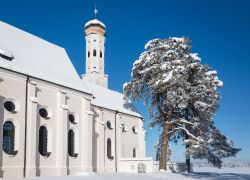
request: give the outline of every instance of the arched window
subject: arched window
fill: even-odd
[[[102,58],[102,51],[100,51],[100,58]]]
[[[93,51],[93,55],[95,58],[96,54],[96,49],[94,49]]]
[[[72,157],[77,157],[78,153],[76,153],[75,148],[75,134],[73,130],[71,128],[68,133],[68,154]]]
[[[90,51],[88,51],[88,57],[90,57]]]
[[[134,148],[133,151],[133,158],[136,158],[136,148]]]
[[[113,160],[112,149],[112,143],[110,138],[108,138],[107,141],[107,155],[108,159]]]
[[[39,130],[39,153],[43,156],[44,156],[48,157],[50,154],[50,152],[48,152],[48,131],[46,127],[45,126],[41,126]]]
[[[4,152],[9,155],[16,155],[17,151],[15,151],[15,127],[13,123],[14,122],[8,121],[6,121],[3,126],[3,142],[2,147]]]

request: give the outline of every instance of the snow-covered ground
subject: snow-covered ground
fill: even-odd
[[[194,172],[188,175],[189,174],[181,174],[165,172],[159,172],[144,174],[130,174],[126,173],[108,174],[101,174],[87,173],[79,174],[79,176],[75,176],[55,177],[43,177],[33,178],[31,179],[38,180],[113,180],[117,179],[118,180],[158,180],[156,179],[162,180],[160,179],[169,180],[175,180],[196,179],[221,180],[250,180],[250,167],[232,168],[228,168],[228,167],[220,169],[215,168],[211,167],[194,167]],[[16,179],[7,179],[10,180],[18,180]],[[29,179],[24,179],[27,180],[31,180]]]

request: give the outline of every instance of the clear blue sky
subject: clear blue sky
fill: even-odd
[[[98,18],[106,24],[107,30],[107,34],[105,64],[105,70],[109,77],[109,86],[110,88],[121,92],[123,83],[129,80],[132,64],[142,51],[145,43],[152,38],[165,38],[171,36],[187,36],[193,41],[193,51],[199,53],[202,59],[202,62],[208,64],[218,71],[219,78],[225,83],[222,92],[221,107],[215,118],[216,123],[219,128],[234,141],[236,146],[243,149],[238,155],[237,159],[250,159],[250,74],[249,70],[250,66],[250,0],[188,0],[176,0],[172,1],[164,0],[125,0],[121,1],[109,0],[37,0],[1,0],[0,20],[15,26],[65,48],[79,74],[83,74],[85,67],[85,48],[83,28],[86,21],[93,18],[93,7],[96,2],[99,12]],[[149,130],[145,122],[147,133],[147,156],[154,156],[153,145],[156,143],[158,136],[157,130]],[[174,153],[174,160],[181,161],[182,159],[183,149],[179,146],[172,145]],[[143,114],[146,121],[147,117],[146,109],[140,104],[138,107]]]

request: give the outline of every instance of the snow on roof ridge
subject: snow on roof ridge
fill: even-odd
[[[24,30],[9,24],[0,20],[0,24],[4,24],[5,26],[9,26],[11,28],[15,30],[21,31],[26,34],[30,36],[32,36],[32,37],[44,42],[45,43],[49,44],[53,46],[56,46],[57,47],[65,50],[65,48],[51,42],[35,35]]]
[[[98,24],[104,27],[105,28],[106,28],[105,24],[100,21],[97,19],[93,19],[91,20],[86,23],[85,24],[85,28],[90,25],[93,24]]]

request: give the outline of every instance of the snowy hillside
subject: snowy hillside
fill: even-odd
[[[127,174],[123,173],[113,174],[104,174],[106,175],[88,173],[77,176],[55,177],[49,177],[33,178],[31,179],[39,180],[113,180],[117,179],[122,180],[155,180],[159,179],[170,180],[175,180],[196,179],[220,180],[225,179],[233,179],[250,180],[250,168],[248,167],[236,168],[231,168],[227,167],[220,169],[212,167],[194,167],[195,172],[190,174],[191,175],[165,172],[159,172],[144,174]],[[15,180],[22,180],[20,179],[12,179]]]

